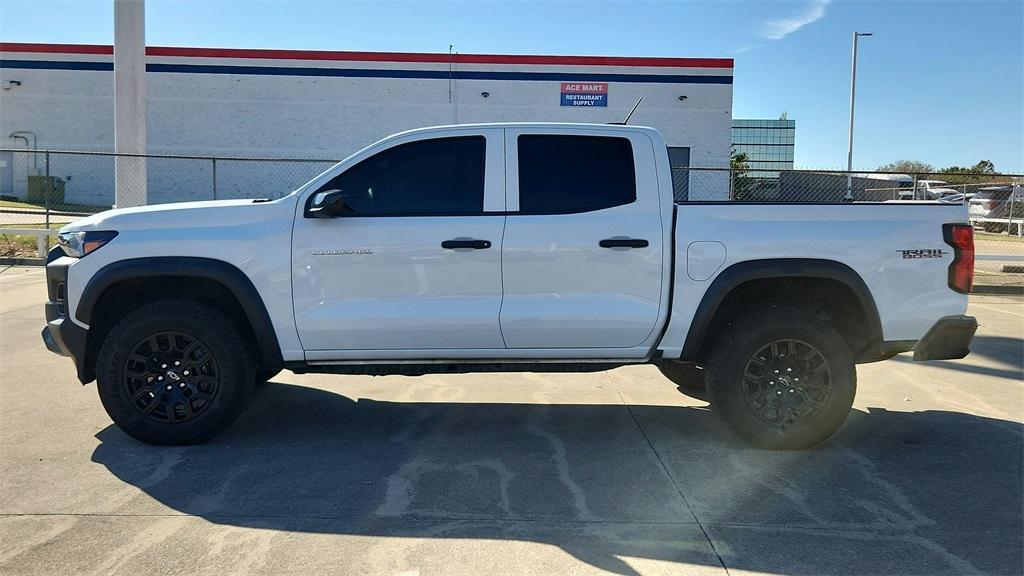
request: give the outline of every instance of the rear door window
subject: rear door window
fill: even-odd
[[[518,141],[519,213],[532,214],[561,214],[594,211],[632,203],[636,200],[636,179],[632,147],[628,138],[561,135],[519,135]]]

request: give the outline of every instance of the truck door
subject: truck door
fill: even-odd
[[[503,299],[499,323],[507,348],[531,349],[632,348],[645,343],[657,323],[661,304],[664,240],[657,175],[652,144],[647,135],[620,130],[592,130],[585,134],[555,127],[540,129],[506,129],[506,167],[508,215],[502,249]]]
[[[416,350],[504,348],[498,324],[501,295],[500,249],[505,218],[503,129],[454,130],[407,136],[374,152],[301,197],[293,233],[293,300],[298,333],[308,360],[342,359],[346,350],[399,350],[408,357],[417,357]],[[332,219],[309,218],[305,212],[315,193],[340,189],[349,212]]]

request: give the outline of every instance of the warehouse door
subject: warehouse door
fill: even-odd
[[[13,152],[9,151],[0,152],[0,195],[9,196],[14,196],[14,163]]]

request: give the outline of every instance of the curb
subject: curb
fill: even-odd
[[[1024,285],[1018,284],[1012,284],[1008,285],[976,285],[972,287],[971,294],[996,295],[1024,295]]]
[[[45,266],[45,260],[40,258],[20,258],[2,257],[0,260],[0,266]]]

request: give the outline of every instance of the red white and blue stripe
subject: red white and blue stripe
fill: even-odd
[[[733,60],[729,58],[692,58],[509,55],[329,51],[156,47],[147,47],[147,72],[158,73],[270,76],[482,80],[696,84],[733,84]],[[0,43],[0,68],[100,72],[113,72],[113,47],[108,45]]]

